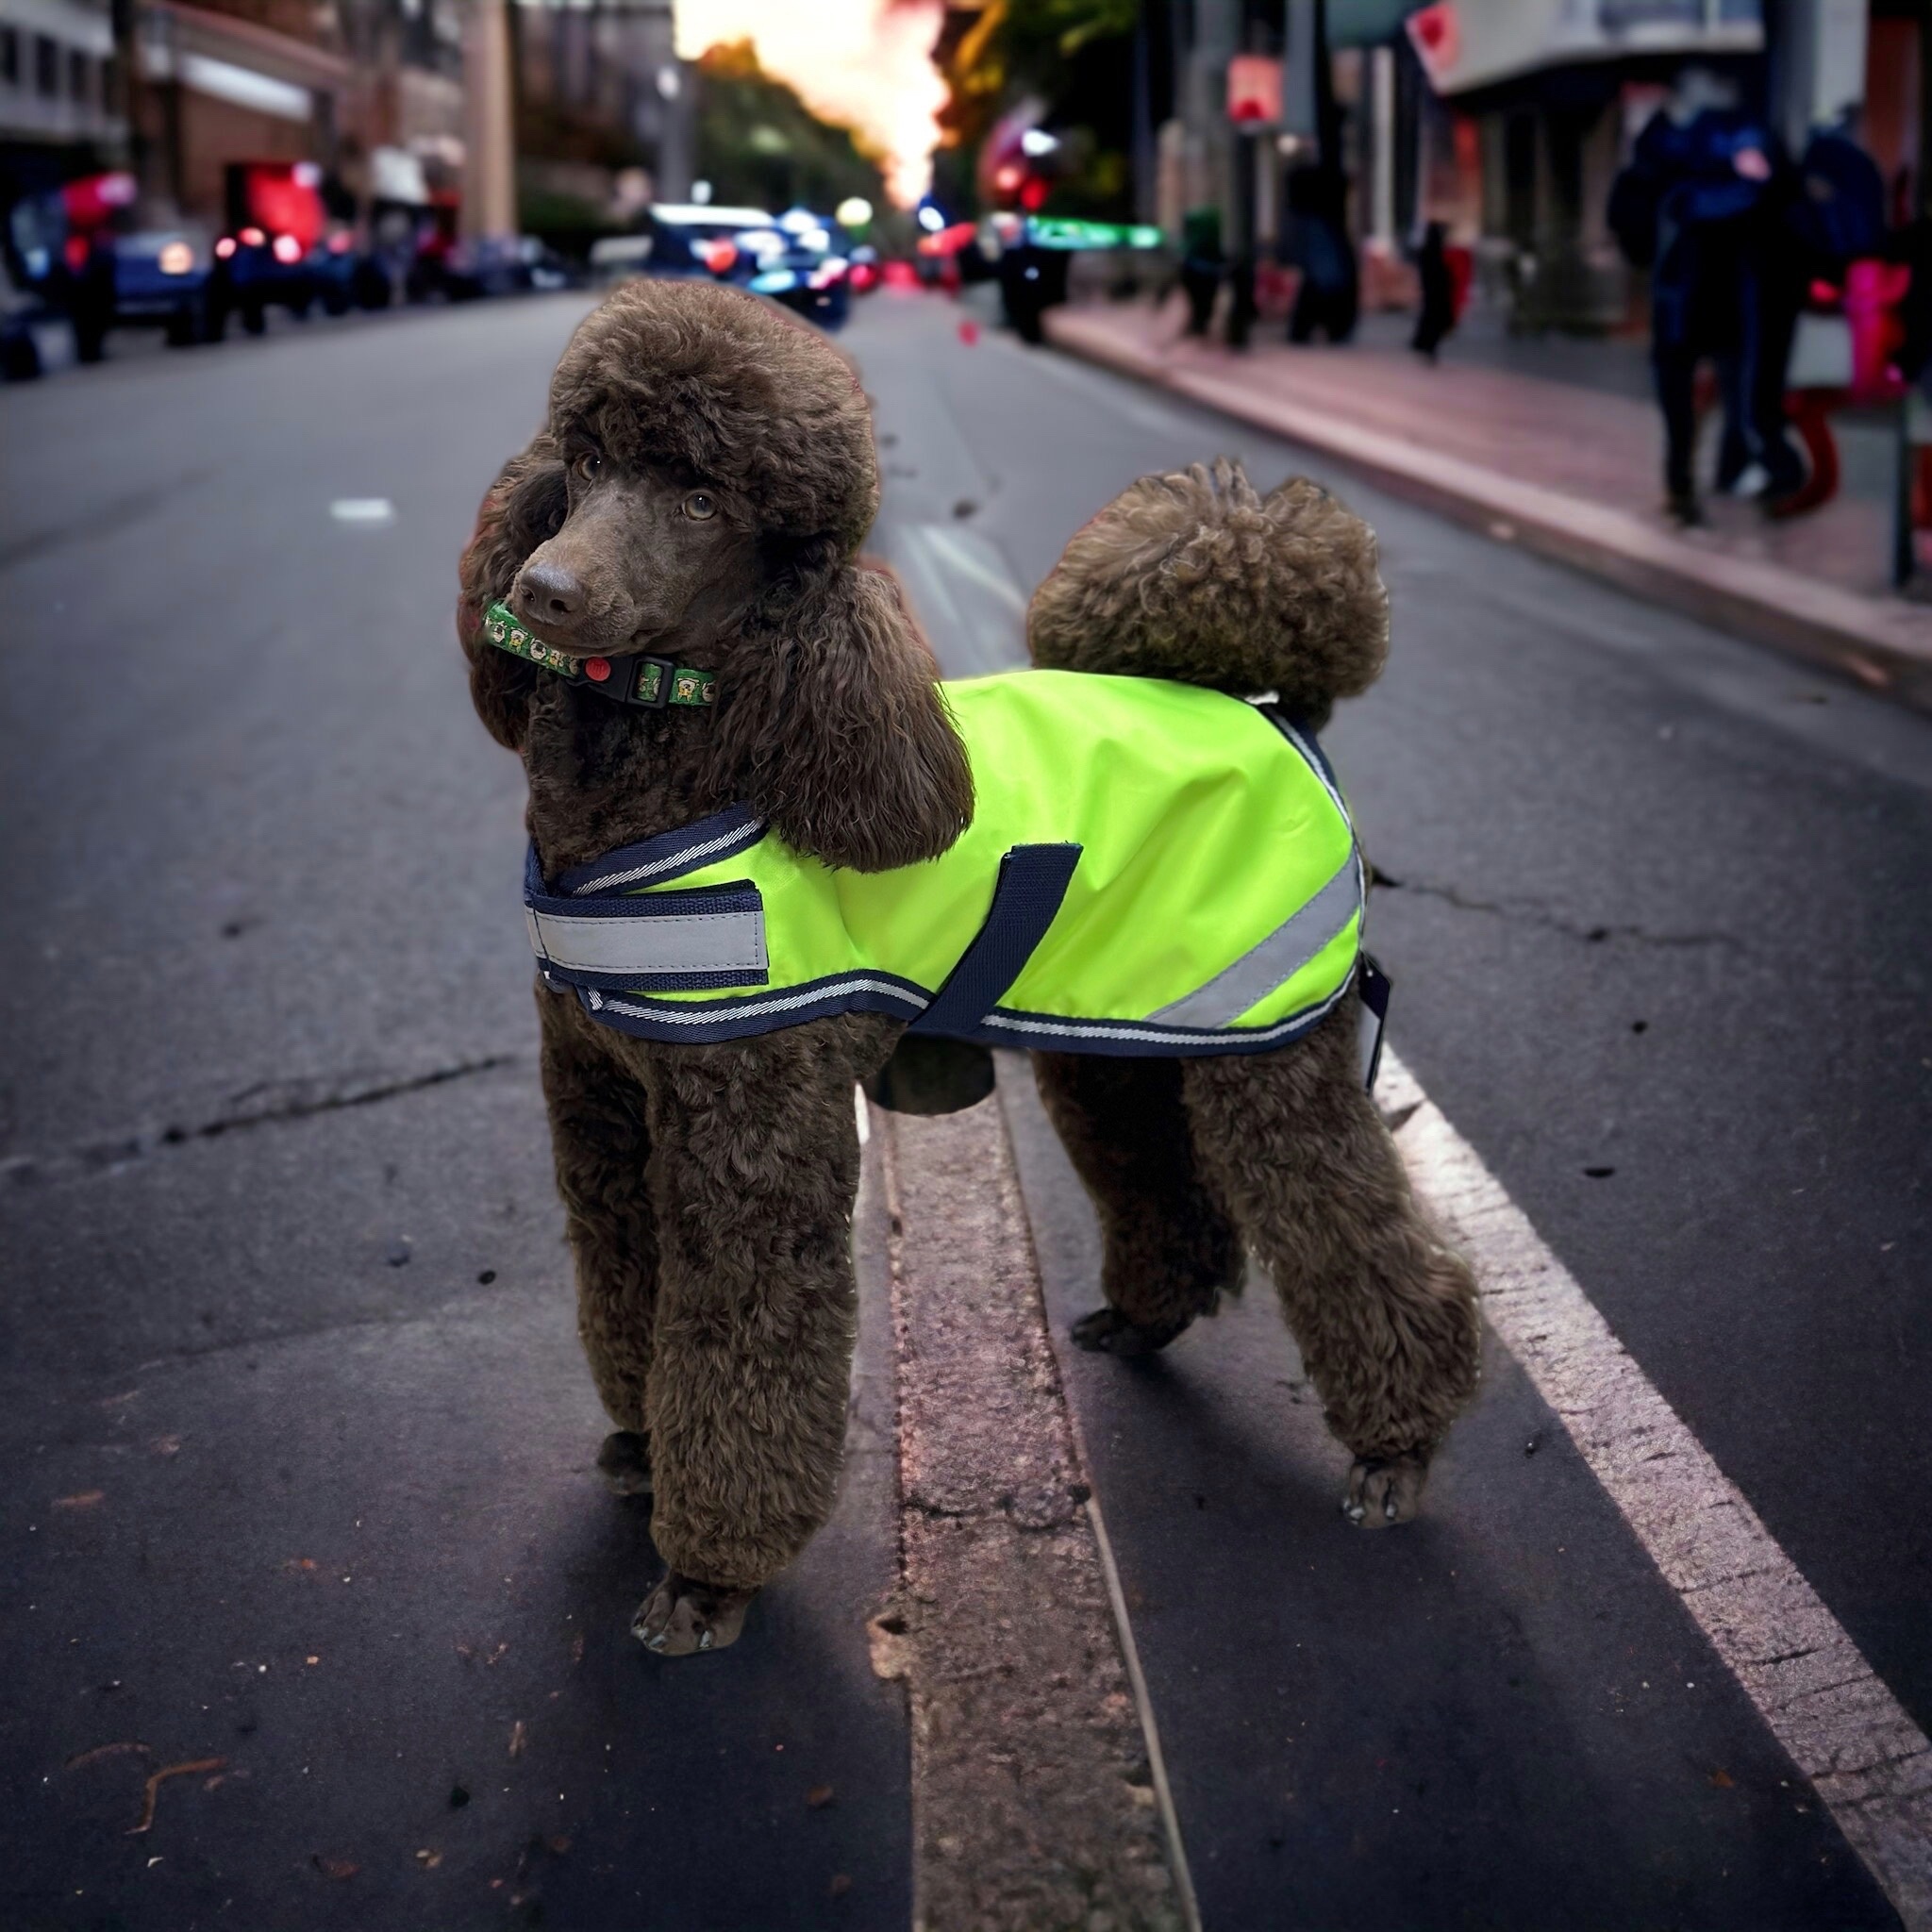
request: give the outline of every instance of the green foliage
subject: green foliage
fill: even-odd
[[[847,196],[860,195],[883,209],[888,200],[878,159],[867,153],[853,130],[819,120],[787,84],[762,72],[750,41],[712,47],[698,62],[695,175],[710,182],[715,203],[765,207],[775,212],[797,203],[825,213]]]

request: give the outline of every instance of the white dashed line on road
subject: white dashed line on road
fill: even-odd
[[[1376,1099],[1391,1117],[1405,1117],[1396,1138],[1417,1190],[1468,1256],[1480,1279],[1487,1319],[1557,1418],[1650,1557],[1898,1911],[1907,1932],[1932,1932],[1932,1747],[1732,1483],[1653,1385],[1521,1210],[1392,1053],[1386,1052]]]

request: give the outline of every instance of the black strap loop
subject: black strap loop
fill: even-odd
[[[919,1033],[957,1037],[971,1037],[1015,982],[1057,917],[1083,850],[1078,843],[1017,845],[1005,854],[987,919],[929,1006],[908,1030]]]

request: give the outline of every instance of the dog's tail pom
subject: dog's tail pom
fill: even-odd
[[[1262,497],[1237,463],[1225,459],[1137,481],[1077,534],[1033,600],[1027,626],[1034,660],[1042,667],[1172,678],[1250,696],[1273,690],[1286,707],[1319,724],[1334,699],[1364,691],[1380,672],[1388,643],[1388,597],[1379,578],[1374,532],[1320,484],[1295,476]]]

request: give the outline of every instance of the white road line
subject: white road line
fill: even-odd
[[[1932,1932],[1932,1747],[1742,1497],[1648,1379],[1530,1223],[1392,1053],[1386,1053],[1376,1099],[1392,1118],[1412,1108],[1396,1138],[1418,1191],[1469,1256],[1482,1284],[1487,1319],[1554,1411],[1644,1548],[1899,1912],[1907,1932]]]
[[[1201,1915],[1172,1793],[1155,1714],[1132,1628],[1124,1590],[1097,1496],[1090,1496],[1086,1507],[1147,1753],[1150,1773],[1186,1932],[1203,1932]],[[1084,1442],[1079,1448],[1085,1465]]]

